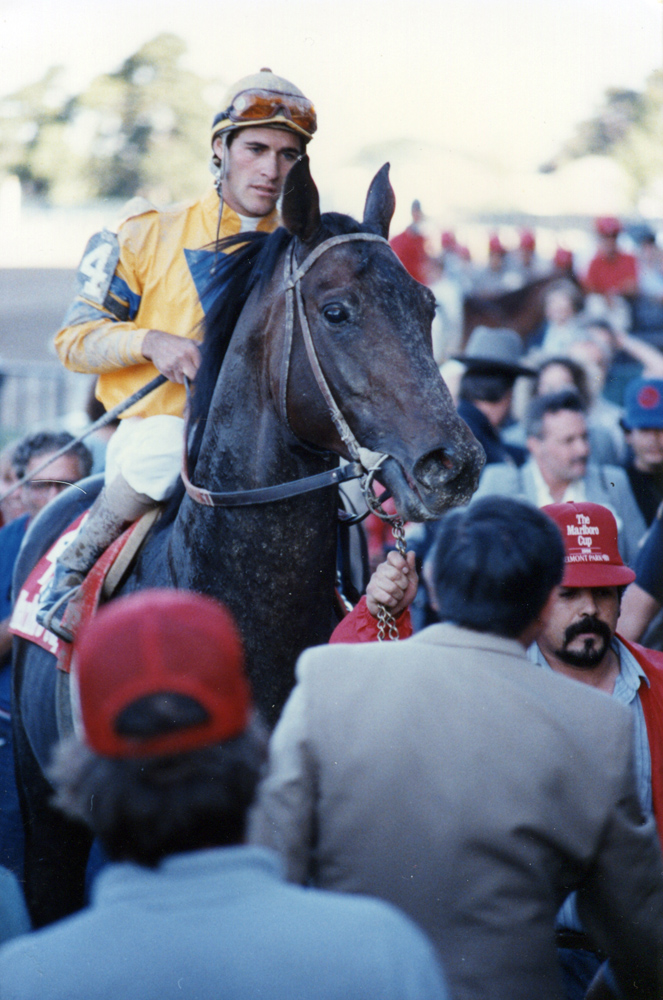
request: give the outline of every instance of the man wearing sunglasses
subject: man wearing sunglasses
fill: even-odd
[[[220,266],[214,243],[219,239],[255,229],[270,232],[280,224],[277,205],[288,172],[318,128],[313,104],[291,83],[264,68],[231,86],[213,123],[211,136],[214,185],[197,202],[160,210],[141,199],[135,199],[116,234],[105,230],[91,238],[79,267],[76,296],[55,339],[56,350],[67,369],[99,375],[95,394],[108,410],[129,397],[161,372],[169,381],[126,412],[108,447],[104,486],[82,530],[58,561],[52,584],[44,596],[38,616],[39,623],[66,640],[73,638],[63,621],[68,603],[96,559],[126,526],[172,493],[178,480],[183,438],[184,380],[195,378],[200,362],[199,339],[204,310],[204,293],[212,268]]]

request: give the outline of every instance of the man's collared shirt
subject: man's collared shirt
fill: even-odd
[[[570,483],[567,487],[562,498],[558,501],[554,500],[535,460],[532,464],[532,470],[535,484],[537,501],[537,506],[541,507],[556,503],[578,503],[587,501],[585,480],[582,478]]]
[[[636,784],[641,805],[647,816],[652,813],[651,767],[651,757],[645,719],[639,695],[639,688],[643,682],[649,687],[650,683],[642,668],[633,655],[619,639],[614,636],[611,646],[619,658],[620,668],[611,697],[631,708],[634,720]],[[583,929],[578,916],[574,893],[565,902],[559,912],[557,920],[557,926],[579,931]],[[533,643],[528,649],[527,656],[536,666],[552,670],[537,644]]]

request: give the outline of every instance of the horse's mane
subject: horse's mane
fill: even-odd
[[[201,298],[207,305],[205,317],[202,323],[201,363],[193,391],[189,418],[193,431],[188,444],[188,458],[190,474],[194,473],[213,393],[236,325],[249,296],[255,287],[262,292],[274,274],[277,262],[293,237],[286,229],[280,227],[271,233],[253,231],[223,238],[209,248],[216,256],[208,283],[201,293]],[[320,233],[322,238],[368,230],[350,217],[337,213],[326,213],[321,216]],[[183,496],[183,487],[180,483],[158,524],[164,528],[172,521]]]
[[[272,233],[251,232],[223,238],[215,246],[218,263],[203,294],[206,301],[210,301],[203,324],[202,360],[195,387],[192,422],[207,415],[220,370],[239,317],[253,288],[263,291],[274,274],[276,264],[292,237],[282,226]],[[363,227],[350,217],[336,213],[326,213],[321,218],[321,233],[325,237],[362,231]]]

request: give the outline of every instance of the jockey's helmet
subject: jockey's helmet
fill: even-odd
[[[263,68],[259,72],[242,78],[229,88],[223,102],[223,110],[215,116],[212,126],[212,143],[220,136],[243,127],[276,126],[291,130],[303,138],[305,143],[309,142],[317,128],[316,113],[313,105],[298,88],[287,80],[272,73],[271,69]]]

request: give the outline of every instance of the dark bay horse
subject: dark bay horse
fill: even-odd
[[[482,325],[491,328],[505,327],[515,330],[522,338],[526,345],[531,336],[543,323],[545,316],[544,307],[546,294],[552,285],[564,278],[577,284],[575,277],[570,271],[555,270],[549,274],[528,283],[517,289],[494,295],[466,295],[463,302],[463,347],[476,326]]]
[[[483,463],[483,453],[456,411],[431,355],[431,325],[435,304],[431,293],[408,275],[386,242],[395,202],[385,165],[370,185],[362,224],[337,214],[320,215],[317,192],[304,157],[290,172],[283,202],[283,228],[270,235],[255,233],[237,237],[233,254],[219,254],[219,275],[205,302],[207,315],[201,371],[194,387],[188,475],[196,487],[176,499],[147,540],[120,591],[156,586],[192,589],[221,598],[233,611],[245,639],[248,667],[257,705],[269,724],[274,723],[293,684],[295,659],[305,647],[326,642],[332,629],[336,554],[337,490],[333,487],[244,506],[227,506],[227,493],[272,487],[335,471],[340,457],[369,464],[381,455],[380,479],[390,490],[404,520],[434,519],[451,506],[469,501]],[[16,755],[26,826],[26,894],[34,923],[44,924],[81,906],[89,836],[48,808],[49,785],[43,774],[53,742],[57,739],[54,658],[29,642],[15,640]],[[73,487],[50,505],[31,528],[17,566],[15,585],[19,586],[42,551],[93,497],[90,483],[87,497]],[[225,491],[223,506],[200,504],[202,494]]]

